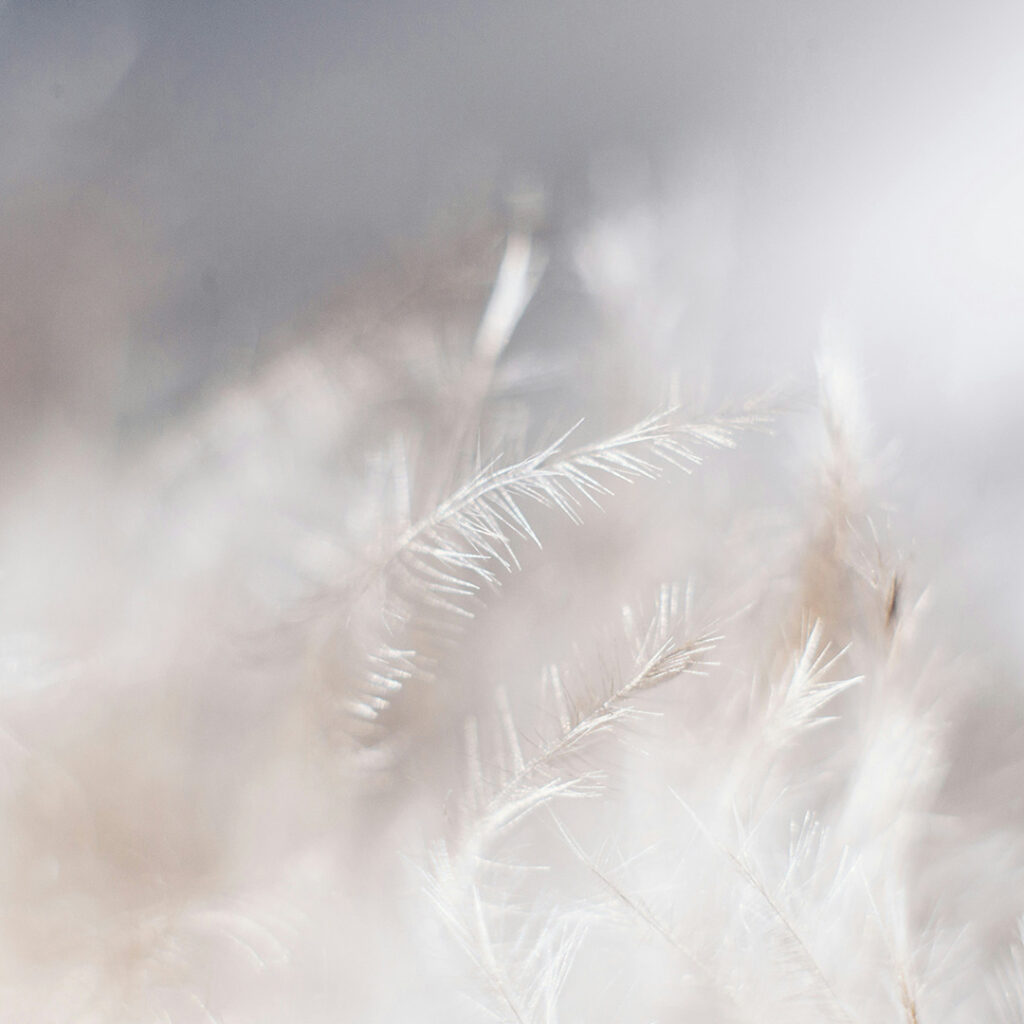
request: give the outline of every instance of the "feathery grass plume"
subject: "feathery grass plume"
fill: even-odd
[[[514,229],[472,245],[462,262],[430,252],[428,282],[398,289],[387,275],[325,310],[260,368],[119,454],[81,455],[76,473],[46,473],[2,508],[0,751],[0,1021],[315,1024],[501,1020],[515,1022],[903,1022],[1022,1021],[1021,947],[1004,948],[1024,912],[1019,739],[1024,730],[1017,693],[986,669],[948,654],[965,639],[937,629],[921,581],[925,569],[904,557],[864,426],[854,377],[835,356],[822,363],[821,457],[793,468],[818,420],[791,410],[769,436],[764,401],[705,418],[663,401],[670,371],[694,369],[680,347],[671,367],[657,287],[630,296],[590,295],[586,333],[602,342],[574,347],[557,307],[562,240]],[[667,579],[649,613],[629,603]],[[711,451],[737,449],[682,480]],[[634,325],[663,325],[656,343]]]
[[[358,604],[374,584],[380,592],[376,598],[390,635],[407,633],[412,619],[428,623],[438,636],[452,628],[448,618],[472,618],[474,602],[482,587],[497,587],[503,574],[518,570],[517,540],[542,545],[528,518],[529,506],[558,510],[574,524],[582,524],[582,509],[612,494],[612,484],[655,478],[667,467],[688,471],[702,462],[701,449],[735,448],[739,432],[764,427],[770,419],[761,402],[750,402],[741,412],[689,420],[678,406],[664,410],[607,439],[569,450],[565,442],[576,427],[533,455],[505,467],[493,459],[421,519],[407,527],[353,598]],[[416,651],[384,640],[369,657],[371,666],[364,690],[349,699],[348,706],[359,719],[377,721],[417,671]]]
[[[749,846],[749,841],[744,841],[739,852],[718,840],[694,817],[698,830],[721,856],[724,864],[734,869],[762,906],[768,926],[769,945],[768,954],[778,967],[779,977],[794,988],[787,995],[787,1001],[806,1004],[826,1019],[852,1021],[858,1019],[835,987],[804,934],[804,926],[799,920],[811,903],[798,887],[802,884],[810,889],[818,880],[824,848],[820,827],[808,815],[791,838],[784,875],[776,886],[771,886],[744,847]],[[824,892],[815,893],[818,912],[830,909],[846,880],[850,868],[841,860],[838,869],[827,873]],[[794,903],[798,908],[794,915]]]
[[[661,590],[655,611],[646,628],[638,629],[636,615],[628,605],[623,612],[630,652],[627,664],[616,680],[602,688],[591,687],[581,695],[574,695],[564,684],[561,671],[552,667],[544,674],[557,728],[525,747],[525,731],[517,726],[505,701],[498,711],[504,742],[505,758],[490,758],[506,766],[500,772],[486,772],[480,752],[477,723],[471,721],[467,730],[469,763],[467,774],[472,783],[463,812],[458,847],[478,857],[489,841],[555,797],[585,794],[599,778],[591,771],[574,771],[567,766],[599,735],[639,713],[636,698],[685,674],[704,674],[713,663],[709,658],[720,638],[713,630],[698,631],[693,639],[676,639],[673,634],[680,616],[686,619],[679,588],[667,587]]]
[[[638,629],[637,617],[629,606],[623,612],[629,647],[628,669],[606,689],[579,697],[570,694],[556,668],[544,676],[555,710],[557,728],[553,734],[524,749],[524,730],[515,723],[506,696],[499,690],[497,714],[506,769],[497,773],[485,772],[477,721],[470,719],[466,731],[468,788],[453,841],[436,844],[428,883],[432,898],[450,928],[513,1020],[554,1019],[555,1006],[551,996],[560,989],[574,948],[583,940],[582,924],[573,929],[572,938],[555,954],[547,952],[548,968],[557,967],[557,984],[524,962],[498,960],[481,892],[486,880],[507,887],[510,872],[493,859],[488,850],[512,827],[558,798],[600,794],[600,773],[570,768],[571,763],[592,740],[639,711],[634,699],[686,673],[702,673],[718,637],[707,631],[691,641],[675,641],[673,630],[688,618],[689,600],[683,608],[679,588],[663,587],[647,627]],[[508,971],[530,970],[538,994],[545,994],[545,1017],[537,1017],[536,1001],[514,994]]]
[[[616,880],[614,872],[629,866],[621,863],[606,868],[584,850],[559,819],[552,815],[561,836],[578,861],[584,866],[611,898],[614,908],[624,909],[632,920],[653,934],[682,959],[680,975],[712,996],[726,1019],[754,1021],[755,1010],[736,989],[733,979],[721,969],[717,961],[695,946],[639,894],[630,891],[627,885]]]
[[[492,864],[467,876],[463,867],[452,864],[442,844],[433,851],[431,867],[425,878],[426,893],[444,925],[477,973],[476,987],[484,987],[480,1006],[495,1019],[523,1024],[556,1024],[559,1019],[559,997],[586,931],[586,920],[566,908],[525,913],[517,909],[509,880],[513,872],[500,873],[500,866]],[[498,888],[488,887],[480,877],[484,873],[504,879]]]
[[[823,724],[832,719],[816,714],[819,710],[851,686],[860,681],[860,677],[837,680],[829,680],[829,672],[847,652],[846,648],[833,654],[822,639],[822,624],[816,621],[805,633],[805,637],[782,684],[771,693],[766,713],[765,730],[766,741],[773,746],[782,746],[789,738],[805,729]]]

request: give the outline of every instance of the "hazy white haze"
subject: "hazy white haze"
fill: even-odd
[[[162,1022],[863,1022],[1024,1024],[1024,7],[1013,3],[319,2],[0,0],[0,821],[0,1022]]]

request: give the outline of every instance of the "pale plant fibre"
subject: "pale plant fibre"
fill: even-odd
[[[94,1022],[661,1021],[1022,1022],[1024,961],[1018,923],[1024,913],[1024,824],[1004,812],[1019,765],[1020,709],[929,624],[927,602],[886,536],[853,380],[836,357],[822,361],[820,480],[796,509],[785,476],[791,438],[807,439],[816,416],[785,413],[764,400],[706,415],[639,368],[643,334],[630,330],[583,354],[569,383],[539,393],[532,385],[566,353],[517,347],[546,260],[525,232],[514,232],[418,307],[404,298],[392,318],[339,319],[120,462],[86,453],[65,492],[39,483],[11,496],[3,516],[6,579],[0,797],[7,838],[0,864],[0,1021]],[[976,736],[1002,737],[987,761],[965,763]],[[657,311],[629,307],[637,322],[654,322]]]

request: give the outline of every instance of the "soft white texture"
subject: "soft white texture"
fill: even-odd
[[[974,634],[936,626],[923,580],[901,555],[879,485],[858,381],[835,351],[823,354],[818,402],[772,394],[726,407],[708,397],[699,357],[628,329],[658,312],[637,307],[622,319],[592,257],[585,275],[606,313],[590,344],[577,350],[522,318],[544,295],[541,251],[519,231],[471,235],[470,258],[431,250],[422,281],[373,280],[308,338],[134,450],[115,454],[59,439],[4,507],[5,642],[0,799],[6,838],[0,866],[0,1019],[7,1021],[716,1021],[1024,1021],[1020,692],[988,661],[965,657]],[[629,245],[606,224],[602,245]]]

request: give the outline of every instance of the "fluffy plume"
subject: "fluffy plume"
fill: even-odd
[[[651,375],[658,356],[612,315],[586,351],[532,341],[523,317],[545,288],[541,249],[518,227],[507,238],[481,231],[468,273],[435,254],[430,272],[450,271],[452,288],[406,288],[424,304],[394,303],[386,279],[363,288],[389,315],[357,315],[355,298],[323,314],[328,324],[132,452],[84,454],[66,483],[30,481],[9,495],[3,522],[9,600],[0,713],[0,805],[6,838],[0,864],[0,1021],[78,1022],[559,1021],[1022,1022],[1024,977],[1017,922],[1024,911],[1024,828],[1007,814],[1021,714],[987,670],[952,653],[970,639],[939,630],[883,512],[854,380],[836,357],[822,360],[822,398],[814,410],[761,399],[728,408],[679,400],[689,368]]]

